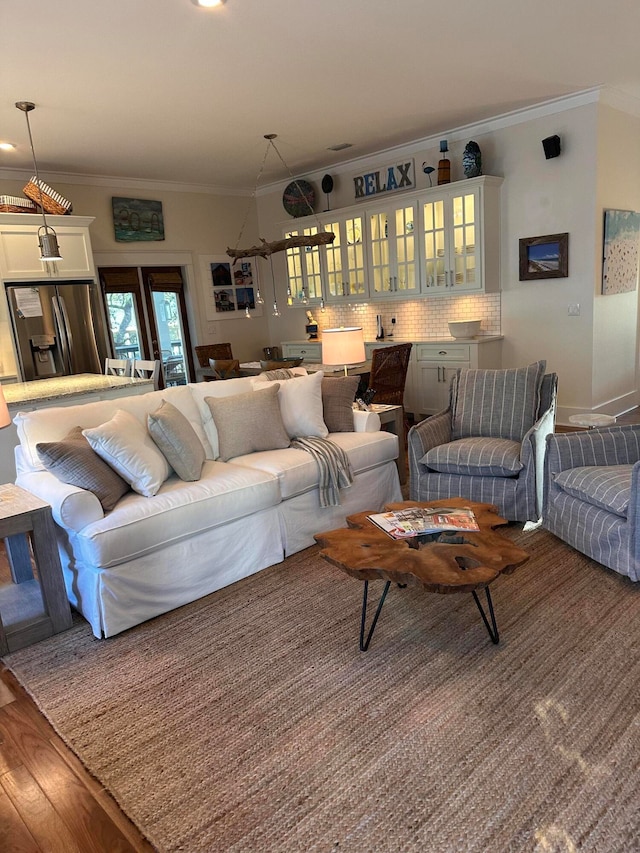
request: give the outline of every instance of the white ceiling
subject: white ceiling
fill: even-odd
[[[350,159],[575,92],[606,85],[640,107],[640,3],[636,0],[610,0],[606,3],[570,0],[314,0],[229,0],[218,10],[199,9],[187,0],[0,0],[0,139],[17,143],[16,152],[0,152],[0,169],[32,169],[25,119],[13,104],[20,99],[34,101],[38,107],[29,115],[41,178],[64,173],[176,182],[232,189],[253,188],[267,147],[263,134],[278,133],[276,144],[289,169],[297,176]],[[261,184],[289,177],[273,150],[267,158]],[[346,141],[354,147],[336,154],[328,147]]]

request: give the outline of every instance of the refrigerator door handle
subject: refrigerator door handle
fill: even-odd
[[[72,331],[66,306],[64,296],[58,295],[58,299],[66,333],[67,343],[68,373],[73,373],[74,351],[74,345]]]
[[[60,303],[61,297],[52,296],[52,306],[55,325],[63,361],[65,373],[71,373],[71,368],[70,354],[67,336],[68,325],[65,324]]]

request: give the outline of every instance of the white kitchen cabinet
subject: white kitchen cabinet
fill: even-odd
[[[422,194],[419,200],[419,237],[422,289],[423,295],[455,295],[499,290],[499,192],[502,179],[482,177],[449,185],[448,189],[434,188]]]
[[[322,281],[322,275],[319,246],[309,246],[305,247],[294,247],[286,250],[286,257],[288,280],[288,304],[318,304],[323,296]],[[311,236],[317,234],[319,230],[318,224],[297,228],[288,228],[284,233],[284,239],[295,236]]]
[[[62,257],[60,261],[41,261],[38,238],[38,230],[43,224],[42,216],[34,214],[2,214],[0,216],[0,278],[4,281],[52,280],[96,279],[96,274],[91,247],[89,227],[94,217],[56,216],[47,216],[47,224],[54,228],[57,235]]]
[[[326,286],[325,298],[327,302],[346,302],[364,300],[368,295],[365,248],[364,219],[361,213],[352,213],[347,215],[335,215],[328,220],[324,218],[324,230],[333,232],[335,236],[334,242],[322,248],[320,255]]]
[[[416,421],[437,413],[447,408],[449,399],[449,388],[452,377],[457,369],[497,369],[501,367],[501,357],[502,337],[494,336],[467,342],[419,342],[414,344],[410,369],[412,409]]]
[[[420,283],[416,240],[417,212],[417,204],[415,199],[402,197],[393,204],[388,204],[380,208],[368,209],[367,214],[368,259],[370,282],[369,290],[371,298],[391,298],[396,299],[413,296],[420,293]]]
[[[294,341],[290,342],[282,342],[281,345],[282,356],[286,358],[303,358],[308,363],[322,363],[322,345],[320,341]]]

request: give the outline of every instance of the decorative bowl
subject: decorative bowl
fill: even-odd
[[[305,359],[302,357],[283,357],[285,358],[270,360],[261,360],[260,365],[263,370],[271,370],[279,368],[291,368],[300,366]]]
[[[479,320],[457,321],[449,321],[448,325],[451,336],[457,339],[472,339],[479,333],[482,321],[478,319]]]

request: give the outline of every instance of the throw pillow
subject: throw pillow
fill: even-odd
[[[119,408],[111,420],[97,427],[83,430],[83,434],[96,452],[138,493],[149,497],[155,495],[164,481],[168,478],[171,470],[165,457],[156,446],[146,428],[133,415]]]
[[[209,407],[218,433],[220,456],[223,462],[235,457],[258,451],[287,448],[291,443],[284,425],[278,401],[279,383],[268,383],[267,388],[242,393],[227,397],[206,397],[205,401]]]
[[[327,437],[328,430],[323,418],[322,389],[323,373],[319,372],[295,377],[287,381],[279,381],[278,401],[285,428],[290,438],[311,436],[320,437]],[[256,390],[269,386],[269,381],[260,376],[254,380],[253,386]]]
[[[539,361],[523,368],[495,370],[461,370],[457,377],[457,387],[454,387],[452,405],[452,438],[484,437],[501,438],[520,441],[535,422],[540,403],[540,389],[546,366],[546,361]]]
[[[154,412],[149,414],[147,418],[149,434],[178,476],[184,481],[195,481],[200,479],[202,468],[206,459],[203,445],[187,418],[172,404],[163,399],[162,405]]]
[[[36,451],[45,468],[55,475],[60,481],[91,492],[96,495],[105,513],[111,511],[120,499],[130,489],[129,484],[111,467],[96,454],[82,433],[82,427],[76,426],[62,440],[55,442],[42,442],[36,444]]]
[[[350,432],[354,430],[353,405],[359,382],[359,376],[341,376],[339,377],[324,377],[321,385],[323,409],[323,419],[330,433],[343,432]]]

